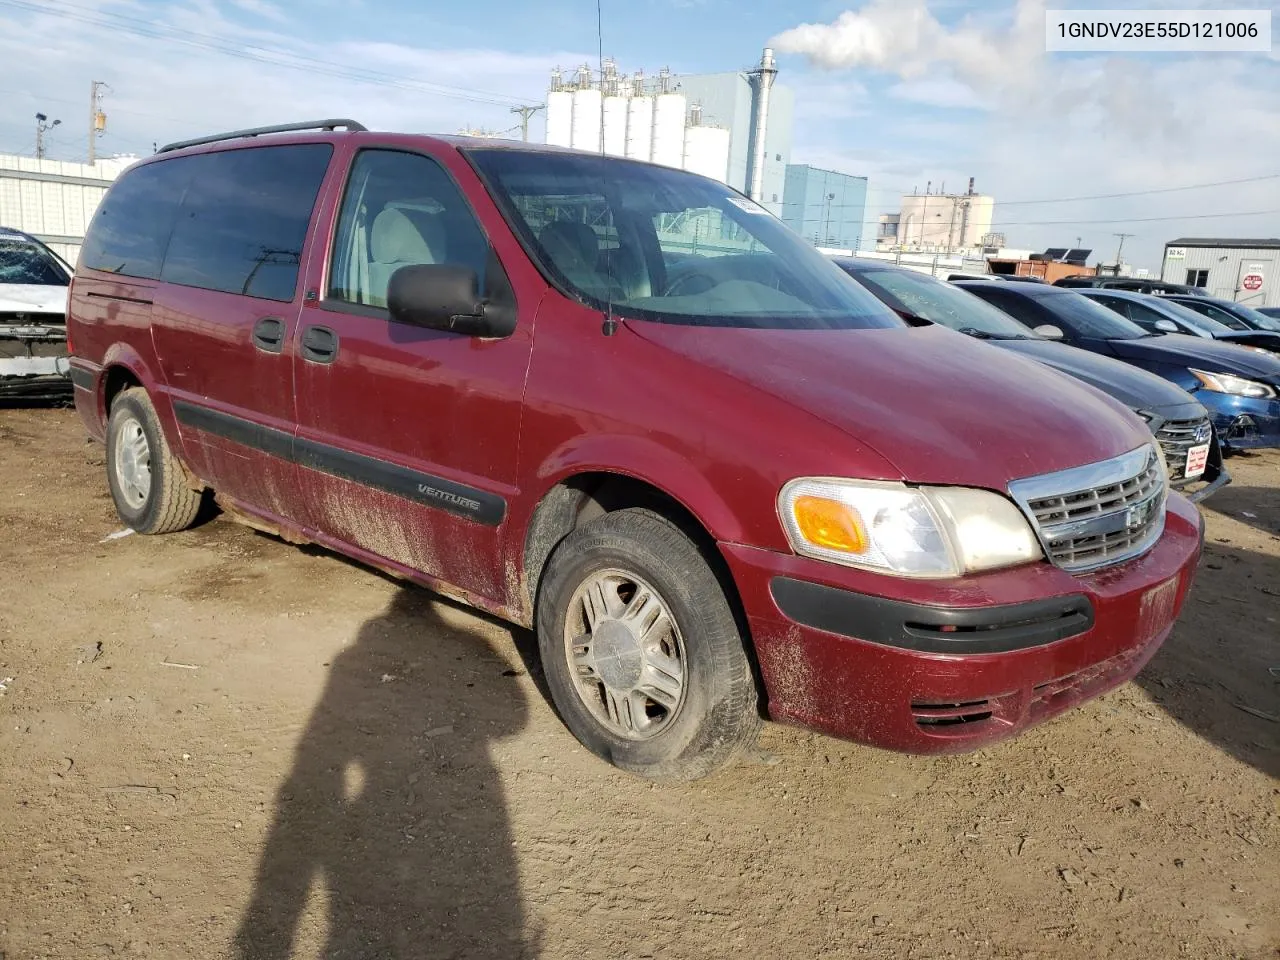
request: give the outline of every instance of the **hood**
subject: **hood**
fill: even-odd
[[[1114,356],[1129,360],[1155,362],[1204,369],[1210,372],[1230,373],[1274,384],[1280,383],[1280,356],[1264,354],[1227,342],[1175,334],[1132,340],[1112,340],[1107,343]]]
[[[705,367],[713,368],[838,428],[878,453],[910,482],[978,486],[1002,491],[1011,480],[1108,459],[1151,441],[1143,422],[1108,398],[1030,360],[939,326],[848,330],[786,330],[687,326],[628,320],[627,326],[646,340]]]
[[[1124,362],[1052,341],[1051,340],[1017,340],[992,341],[993,345],[1034,359],[1104,392],[1129,408],[1137,410],[1152,410],[1197,402],[1189,393],[1166,379]]]
[[[69,290],[67,286],[25,284],[0,284],[0,312],[26,312],[59,313],[65,315]]]
[[[1261,348],[1271,351],[1280,351],[1280,333],[1261,331],[1234,331],[1228,334],[1220,334],[1217,339],[1223,342]]]

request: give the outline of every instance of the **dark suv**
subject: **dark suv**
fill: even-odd
[[[548,688],[565,723],[589,750],[648,777],[695,778],[730,760],[768,715],[901,751],[964,751],[1011,735],[1133,676],[1167,637],[1193,577],[1204,531],[1196,508],[1169,487],[1163,460],[1143,422],[1119,403],[1045,367],[940,327],[911,328],[763,208],[716,181],[662,166],[524,144],[368,132],[346,120],[252,131],[166,148],[120,176],[89,228],[70,296],[76,406],[92,434],[107,441],[107,479],[120,517],[139,532],[162,533],[190,525],[207,490],[232,515],[295,542],[314,541],[536,630]]]

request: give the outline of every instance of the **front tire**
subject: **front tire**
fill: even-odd
[[[541,658],[551,695],[566,726],[585,747],[617,767],[653,780],[694,780],[725,765],[756,736],[760,724],[754,681],[738,625],[720,582],[694,543],[674,525],[649,510],[627,509],[604,515],[568,535],[551,554],[539,593],[536,620]]]
[[[119,518],[128,526],[141,534],[159,534],[179,531],[190,527],[196,519],[201,502],[201,493],[188,487],[184,472],[166,441],[153,405],[143,388],[131,388],[120,393],[113,401],[107,427],[106,456],[109,487]]]

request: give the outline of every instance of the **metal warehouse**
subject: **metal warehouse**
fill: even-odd
[[[1259,239],[1239,238],[1180,238],[1165,244],[1161,280],[1201,287],[1213,296],[1245,303],[1253,307],[1280,306],[1280,280],[1275,276],[1280,264],[1280,238]]]

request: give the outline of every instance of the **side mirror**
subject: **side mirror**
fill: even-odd
[[[1164,333],[1179,333],[1179,328],[1173,321],[1166,319],[1160,319],[1154,322],[1155,329]]]
[[[396,270],[389,281],[387,296],[388,309],[393,320],[402,323],[483,338],[505,337],[514,331],[514,311],[496,310],[480,295],[478,275],[469,267],[447,264],[405,265]]]
[[[1045,338],[1060,341],[1065,339],[1065,332],[1058,326],[1050,324],[1044,324],[1034,328],[1033,332]]]

